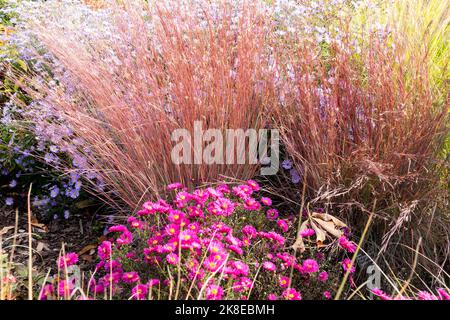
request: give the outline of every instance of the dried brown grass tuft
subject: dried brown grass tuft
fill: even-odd
[[[437,103],[429,76],[429,58],[426,48],[412,56],[406,57],[400,34],[386,36],[374,35],[362,46],[360,54],[356,55],[353,39],[343,35],[343,41],[326,48],[309,43],[301,43],[293,49],[287,47],[281,54],[286,56],[284,68],[286,76],[282,103],[277,110],[276,117],[281,136],[289,155],[294,158],[297,169],[301,172],[307,171],[306,180],[312,202],[320,203],[339,210],[356,230],[362,230],[364,218],[360,212],[370,212],[370,204],[376,199],[375,217],[378,227],[377,231],[383,252],[394,239],[414,244],[422,235],[429,255],[441,255],[439,259],[447,259],[441,251],[433,251],[436,244],[445,245],[448,241],[448,213],[445,208],[445,182],[442,178],[443,167],[447,164],[439,156],[445,136],[449,132],[447,111],[448,103]],[[434,215],[429,212],[434,206],[441,210]],[[432,224],[434,229],[431,235],[427,230]]]

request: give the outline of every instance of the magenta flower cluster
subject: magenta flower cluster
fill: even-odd
[[[109,238],[98,247],[99,262],[96,267],[95,276],[90,279],[88,286],[89,296],[93,298],[105,297],[142,299],[157,298],[224,299],[285,299],[294,300],[302,298],[302,288],[313,283],[326,283],[330,275],[320,265],[318,257],[295,256],[288,245],[295,240],[296,228],[295,221],[284,213],[272,207],[272,200],[267,197],[259,197],[260,185],[251,180],[244,184],[233,186],[223,184],[213,188],[197,189],[190,193],[179,183],[169,185],[168,190],[173,193],[173,202],[168,202],[161,199],[155,202],[145,202],[139,212],[127,218],[127,224],[115,225],[109,228]],[[73,294],[73,282],[70,278],[60,282],[59,295]],[[75,254],[69,253],[58,261],[60,268],[68,267],[78,262]],[[41,298],[49,298],[56,294],[50,284],[41,293]],[[327,299],[332,298],[328,289],[322,296]],[[305,236],[312,236],[314,232],[308,231]],[[347,243],[346,250],[352,247]]]

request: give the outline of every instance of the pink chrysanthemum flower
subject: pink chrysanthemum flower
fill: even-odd
[[[197,237],[195,233],[189,230],[183,230],[179,235],[179,240],[180,238],[181,245],[189,245],[197,239]]]
[[[142,300],[146,298],[148,292],[148,288],[146,285],[142,284],[139,284],[132,288],[132,298],[138,300]]]
[[[169,212],[168,219],[170,222],[180,224],[181,221],[185,218],[185,214],[181,211],[177,210],[172,210]]]
[[[143,229],[144,227],[144,223],[136,218],[137,217],[132,216],[128,218],[127,221],[130,225],[132,228],[137,229]]]
[[[199,263],[197,259],[193,258],[190,258],[185,264],[186,268],[189,270],[193,270],[195,271],[198,267]]]
[[[391,297],[385,293],[385,292],[378,288],[375,288],[371,290],[373,294],[377,296],[383,300],[392,300],[392,297]]]
[[[232,245],[228,246],[228,249],[234,252],[238,255],[242,255],[243,253],[243,249],[239,246],[235,245]]]
[[[221,300],[224,292],[221,286],[215,285],[211,284],[213,285],[209,285],[206,289],[206,299],[211,300]]]
[[[233,202],[226,198],[218,198],[217,200],[213,202],[214,207],[217,208],[217,209],[219,213],[220,214],[224,216],[228,216],[232,214],[235,206]]]
[[[314,273],[318,271],[319,270],[319,266],[316,260],[311,259],[307,259],[303,262],[302,266],[302,270],[307,273]]]
[[[279,284],[281,288],[285,288],[289,287],[290,283],[289,278],[285,276],[280,276],[279,280]]]
[[[307,228],[302,231],[301,231],[300,235],[303,237],[309,237],[314,235],[315,234],[315,230],[310,228]]]
[[[328,291],[327,291],[323,292],[323,294],[324,298],[328,300],[331,299],[331,293]]]
[[[249,272],[249,266],[243,262],[241,261],[234,261],[233,264],[233,266],[235,270],[234,274],[240,276],[238,275],[247,276]]]
[[[110,284],[116,284],[120,281],[121,277],[121,273],[119,272],[112,272],[114,273],[109,273],[102,277],[101,280],[105,285],[106,286],[110,286]]]
[[[275,209],[269,209],[266,214],[267,218],[270,220],[274,220],[278,218],[279,214],[277,210]]]
[[[420,291],[417,296],[418,298],[418,300],[439,300],[438,297],[429,292],[425,291]]]
[[[250,225],[247,225],[242,228],[242,233],[250,239],[256,237],[257,233],[256,229],[254,227]]]
[[[233,193],[237,196],[242,199],[245,199],[249,197],[253,192],[253,191],[250,186],[246,185],[238,185],[240,186],[233,187]]]
[[[116,239],[117,244],[122,245],[126,245],[131,243],[133,239],[132,233],[128,230],[124,232]]]
[[[105,290],[105,285],[101,282],[97,283],[99,284],[95,284],[91,287],[91,291],[95,294],[101,295],[104,294]]]
[[[219,242],[213,241],[209,243],[208,250],[211,253],[218,253],[223,251],[224,249],[223,245]]]
[[[351,253],[354,253],[356,249],[356,244],[353,242],[349,240],[344,236],[341,236],[339,239],[339,245],[347,251]]]
[[[111,226],[108,230],[110,232],[118,232],[122,233],[128,231],[127,227],[123,225],[113,225],[115,226]]]
[[[179,259],[178,255],[174,253],[171,253],[167,255],[166,258],[167,263],[171,265],[175,265],[178,264],[179,260]]]
[[[218,232],[225,233],[229,233],[231,230],[231,228],[225,224],[221,222],[217,223],[215,223],[212,225],[212,229],[217,231]],[[217,239],[217,235],[216,233],[216,237]]]
[[[111,260],[113,261],[107,261],[104,265],[104,267],[105,271],[110,272],[111,270],[114,272],[122,272],[122,266],[120,262],[116,260]]]
[[[437,288],[438,294],[441,300],[450,300],[450,294],[443,288],[439,288],[438,290]]]
[[[251,240],[247,238],[243,238],[242,241],[242,245],[245,247],[249,247],[251,244]]]
[[[149,238],[147,242],[150,247],[154,247],[161,244],[163,239],[161,236],[156,236]]]
[[[228,243],[232,245],[239,246],[241,245],[241,241],[238,238],[234,237],[231,233],[227,235],[225,239]]]
[[[225,252],[219,252],[217,253],[211,254],[209,257],[210,260],[213,260],[221,264],[222,263],[224,262],[227,256],[226,256]]]
[[[355,272],[355,268],[352,263],[350,259],[347,258],[342,261],[342,266],[344,270],[344,271],[348,272],[347,271],[351,274]]]
[[[127,272],[122,275],[122,280],[126,283],[130,283],[139,282],[140,278],[137,272],[131,271],[133,272]]]
[[[302,298],[300,292],[297,291],[293,288],[288,288],[283,292],[282,296],[287,300],[301,300]]]
[[[177,235],[179,231],[179,225],[172,223],[174,224],[170,224],[166,225],[166,226],[164,230],[167,235],[172,236]]]
[[[251,210],[255,211],[260,209],[261,207],[260,203],[253,198],[249,197],[244,200],[244,208],[247,210]]]
[[[209,187],[211,188],[207,188],[207,191],[208,193],[211,197],[216,199],[221,198],[223,197],[223,193],[220,191],[216,189]]]
[[[63,269],[63,268],[72,266],[78,262],[78,256],[77,254],[73,252],[70,252],[65,255],[59,258],[58,260],[58,264],[59,268]]]
[[[253,281],[250,278],[246,277],[241,277],[240,282],[241,286],[244,291],[248,291],[248,290],[252,289],[253,285]]]
[[[185,191],[181,191],[177,193],[175,202],[178,208],[182,208],[183,207],[188,203],[192,196],[187,192]]]
[[[54,294],[54,288],[52,284],[45,284],[40,292],[38,300],[47,300],[53,296]]]
[[[272,200],[270,198],[266,197],[262,197],[261,200],[260,200],[263,205],[267,206],[271,206],[272,204]]]
[[[142,205],[142,209],[137,212],[138,215],[141,216],[153,215],[155,213],[154,204],[153,202],[147,201]]]
[[[267,296],[267,300],[272,300],[270,301],[278,300],[278,297],[274,294],[272,293]]]
[[[178,182],[174,183],[172,183],[167,186],[167,190],[173,190],[182,189],[183,187],[182,183]]]
[[[187,208],[187,211],[190,218],[199,218],[204,216],[202,209],[196,206],[191,206]]]
[[[254,191],[258,191],[260,190],[260,186],[259,185],[256,181],[252,180],[248,180],[247,183],[248,186]]]
[[[198,232],[200,228],[200,226],[198,222],[193,222],[195,223],[189,223],[191,224],[187,225],[186,229],[191,231],[194,232]]]
[[[74,284],[73,281],[71,281],[63,280],[59,282],[58,287],[58,293],[60,297],[69,296],[73,293],[74,288]]]
[[[226,194],[230,193],[230,189],[229,189],[228,185],[224,184],[219,185],[216,189],[218,191],[224,194]]]
[[[201,206],[207,201],[210,196],[209,192],[205,191],[207,190],[200,189],[198,189],[194,191],[192,195],[192,200],[194,200],[197,204],[197,205]]]
[[[155,286],[158,286],[160,284],[160,280],[158,279],[150,279],[147,284],[149,288],[151,288]]]
[[[264,263],[263,261],[263,268],[269,271],[273,271],[272,272],[276,271],[276,265],[273,263],[269,261],[265,261]]]
[[[222,264],[220,261],[216,261],[215,259],[208,258],[204,260],[203,265],[205,269],[211,272],[213,272],[217,271]]]
[[[326,282],[328,278],[328,273],[325,271],[321,272],[320,272],[318,276],[318,280],[321,282]]]
[[[289,226],[286,220],[280,219],[277,221],[277,225],[283,232],[287,232],[289,230]]]
[[[132,233],[123,225],[117,225],[109,228],[109,232],[119,232],[122,234],[116,239],[117,244],[121,245],[125,245],[131,243],[132,241]]]

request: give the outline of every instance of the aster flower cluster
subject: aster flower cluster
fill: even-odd
[[[314,257],[305,255],[297,256],[287,249],[289,242],[293,241],[296,229],[293,225],[295,221],[271,206],[273,201],[267,197],[259,197],[260,185],[251,180],[244,184],[233,186],[222,184],[214,188],[197,189],[190,193],[179,183],[169,185],[168,190],[174,193],[173,201],[169,202],[162,199],[155,202],[145,202],[138,212],[128,218],[126,224],[114,225],[109,228],[109,237],[98,248],[99,262],[96,267],[95,276],[89,282],[89,294],[94,298],[108,297],[142,299],[154,298],[225,299],[280,299],[297,300],[302,299],[302,291],[310,284],[326,284],[330,276],[320,263],[323,259],[319,254]],[[47,284],[40,298],[45,299],[58,295],[74,294],[73,279],[68,278],[59,290],[55,290],[51,284]],[[58,261],[59,269],[69,267],[77,262],[76,254],[69,253]],[[323,291],[323,299],[331,298],[330,290]],[[310,231],[305,237],[312,236]]]
[[[354,12],[359,9],[375,6],[364,0],[324,0],[320,1],[314,0],[299,1],[291,0],[275,0],[273,3],[273,10],[275,19],[278,25],[278,33],[279,37],[296,36],[300,30],[303,36],[319,43],[329,44],[333,40],[340,40],[339,31],[339,26],[332,24],[331,18],[342,17],[350,9]]]
[[[60,209],[71,205],[74,200],[79,198],[83,186],[82,177],[95,182],[97,187],[101,188],[103,184],[94,172],[86,170],[86,159],[82,154],[88,151],[81,138],[75,136],[69,126],[62,119],[54,107],[42,101],[32,101],[16,88],[8,88],[14,92],[7,97],[0,92],[0,102],[2,106],[0,122],[2,133],[0,140],[0,181],[4,187],[0,192],[0,202],[11,207],[21,204],[21,197],[26,194],[30,182],[33,182],[33,209],[46,214],[50,214],[61,211]],[[5,74],[9,72],[9,68],[26,72],[31,71],[37,75],[35,81],[44,82],[54,86],[65,77],[64,69],[48,54],[39,55],[45,50],[27,24],[32,20],[45,19],[50,22],[60,19],[50,13],[58,8],[66,10],[66,16],[70,15],[73,23],[86,24],[78,30],[84,30],[93,36],[99,34],[97,25],[94,29],[94,19],[100,15],[78,1],[65,1],[64,5],[57,2],[47,2],[10,1],[0,9],[0,15],[9,17],[8,22],[15,30],[11,33],[2,34],[0,39],[2,59],[6,63],[0,67]],[[59,174],[67,171],[71,173],[66,175]]]
[[[33,194],[32,205],[34,210],[44,213],[58,212],[62,208],[70,206],[73,200],[78,198],[82,189],[81,175],[74,171],[69,174],[61,176],[58,172],[64,171],[60,168],[67,157],[65,150],[54,144],[49,136],[41,132],[37,127],[43,127],[47,120],[52,118],[46,113],[38,114],[36,110],[32,107],[25,112],[36,114],[36,119],[40,119],[36,124],[35,133],[24,129],[20,124],[23,118],[25,111],[18,109],[13,111],[12,104],[8,102],[3,109],[3,117],[0,121],[0,125],[5,129],[0,138],[0,144],[7,148],[0,148],[0,177],[1,185],[5,187],[0,191],[0,201],[7,206],[13,207],[21,203],[28,190],[30,182],[33,182]],[[53,137],[61,138],[63,133],[53,128],[52,133]]]

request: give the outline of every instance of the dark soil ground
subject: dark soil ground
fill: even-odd
[[[98,216],[91,212],[87,211],[80,214],[75,214],[66,219],[60,218],[43,223],[33,216],[32,221],[33,274],[33,278],[43,279],[50,268],[54,271],[57,270],[56,262],[60,254],[62,246],[64,245],[65,252],[75,252],[79,254],[80,258],[79,264],[82,270],[90,270],[95,263],[96,255],[96,248],[99,242],[103,241],[103,235],[104,225],[98,221]],[[27,278],[28,250],[28,221],[26,212],[19,212],[17,228],[15,227],[16,219],[16,212],[4,209],[0,211],[0,250],[7,254],[8,260],[12,258],[14,269],[14,273],[19,280],[25,282]],[[23,291],[27,292],[23,284]],[[18,283],[19,289],[22,283]]]

